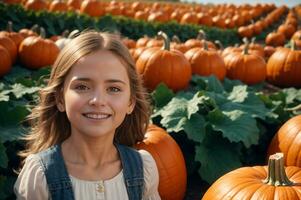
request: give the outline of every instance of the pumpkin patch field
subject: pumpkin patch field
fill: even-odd
[[[151,121],[143,141],[135,145],[135,149],[144,149],[150,152],[156,162],[160,177],[158,190],[162,199],[166,200],[265,199],[281,200],[285,199],[296,200],[301,199],[301,11],[301,4],[293,7],[268,3],[246,4],[205,4],[174,1],[142,1],[56,0],[52,1],[40,0],[2,0],[0,4],[0,199],[15,199],[13,188],[21,162],[18,152],[25,149],[24,136],[29,132],[31,125],[27,119],[33,108],[39,101],[39,91],[47,85],[52,66],[61,50],[84,30],[93,29],[117,34],[128,49],[136,65],[136,69],[149,93],[152,108]]]

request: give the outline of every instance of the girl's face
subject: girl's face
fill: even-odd
[[[64,85],[64,98],[60,106],[58,106],[61,111],[66,111],[67,116],[71,124],[71,134],[77,133],[92,137],[107,136],[109,133],[110,137],[114,136],[116,128],[122,123],[126,115],[133,111],[135,103],[131,101],[130,84],[128,75],[125,67],[116,55],[107,50],[100,50],[98,51],[83,57],[72,67],[66,78]]]

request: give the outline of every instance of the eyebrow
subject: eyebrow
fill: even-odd
[[[88,82],[92,82],[94,81],[89,78],[82,77],[78,77],[71,80],[74,81],[83,81]],[[119,83],[126,84],[125,82],[119,79],[107,79],[109,80],[105,80],[105,82],[112,83]]]

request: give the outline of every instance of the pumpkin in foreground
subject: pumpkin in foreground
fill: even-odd
[[[301,199],[301,168],[293,166],[284,167],[283,157],[283,153],[277,153],[270,156],[268,166],[243,167],[230,172],[218,179],[206,192],[202,200],[255,200],[297,200]]]
[[[183,200],[185,195],[187,179],[186,167],[184,157],[179,146],[178,146],[176,142],[165,130],[154,125],[149,125],[149,126],[145,135],[145,139],[141,142],[136,145],[136,149],[143,149],[149,152],[153,157],[156,162],[159,173],[159,192],[161,199],[168,200]]]
[[[284,162],[286,166],[296,166],[301,167],[301,153],[300,155],[301,147],[301,114],[290,119],[284,124],[281,127],[278,131],[273,138],[268,150],[268,155],[270,155],[276,152],[280,152],[284,153]]]

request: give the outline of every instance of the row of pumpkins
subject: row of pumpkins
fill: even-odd
[[[158,36],[164,39],[162,40],[144,37],[135,42],[130,40],[125,41],[131,52],[133,57],[136,61],[137,70],[142,74],[145,83],[148,88],[152,90],[162,81],[175,91],[185,89],[188,85],[192,74],[197,74],[203,76],[215,75],[221,81],[226,77],[239,80],[250,85],[258,83],[266,80],[275,85],[286,87],[301,87],[301,51],[297,49],[301,41],[299,38],[293,41],[290,48],[266,46],[265,48],[261,45],[254,42],[250,43],[245,39],[245,44],[238,47],[228,47],[224,49],[217,50],[217,45],[209,41],[205,40],[202,31],[198,39],[189,39],[185,43],[171,42],[170,44],[169,38],[162,31]],[[295,33],[297,38],[301,30]]]
[[[254,42],[250,43],[245,40],[245,44],[238,47],[228,47],[223,50],[218,50],[215,44],[204,39],[205,35],[201,30],[197,39],[189,39],[185,43],[171,42],[167,35],[162,32],[158,33],[158,38],[151,38],[145,37],[135,41],[128,39],[123,40],[128,47],[136,63],[137,69],[144,79],[145,85],[148,89],[153,90],[160,82],[164,82],[167,86],[175,91],[185,89],[188,85],[192,74],[197,74],[204,76],[215,75],[221,82],[226,76],[231,79],[237,79],[247,84],[255,84],[266,80],[275,85],[287,87],[301,87],[301,51],[297,49],[300,44],[301,29],[294,34],[292,42],[291,48],[266,46],[266,48]],[[34,31],[27,29],[20,30],[19,32],[13,32],[10,23],[7,31],[0,31],[0,54],[1,60],[0,77],[9,72],[14,62],[18,59],[21,64],[27,68],[34,69],[53,64],[60,50],[70,38],[54,36],[50,39],[44,39],[45,32],[42,27],[39,37]],[[71,38],[78,31],[74,30],[71,34]]]
[[[269,33],[266,37],[265,42],[267,45],[278,46],[283,46],[285,43],[286,39],[292,39],[292,37],[297,30],[298,28],[298,18],[296,13],[291,10],[290,11],[286,17],[286,18],[282,24],[273,32]]]
[[[232,28],[241,26],[248,23],[253,19],[260,17],[265,13],[269,12],[275,8],[275,4],[256,4],[254,7],[248,4],[238,7],[232,4],[223,4],[215,6],[208,6],[193,4],[174,3],[144,2],[137,1],[135,2],[109,1],[108,2],[95,0],[67,0],[69,1],[56,0],[47,2],[43,0],[3,0],[7,3],[22,3],[26,9],[36,10],[47,10],[53,12],[64,12],[72,10],[80,13],[84,13],[94,17],[98,17],[109,13],[113,15],[122,15],[140,20],[166,22],[172,20],[174,20],[180,23],[185,23],[202,24],[208,26],[216,26],[222,28]]]

